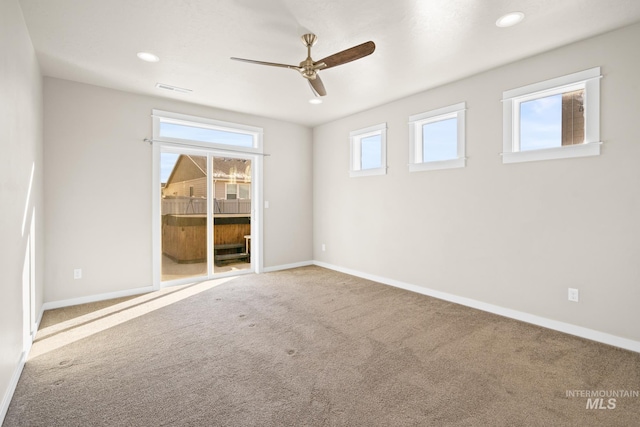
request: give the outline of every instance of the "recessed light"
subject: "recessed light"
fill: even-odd
[[[314,104],[314,105],[321,104],[323,102],[321,98],[317,97],[309,99],[309,103]]]
[[[515,25],[521,22],[525,17],[524,13],[520,12],[513,12],[506,14],[501,17],[495,22],[498,27],[510,27]]]
[[[157,62],[159,61],[159,57],[154,54],[147,52],[137,52],[137,57],[142,60],[148,62]]]

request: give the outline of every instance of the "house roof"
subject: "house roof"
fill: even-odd
[[[207,158],[204,156],[180,155],[167,181],[166,185],[173,183],[193,180],[201,178],[206,178],[207,164]],[[251,182],[251,163],[249,160],[228,158],[215,157],[213,163],[213,178],[217,180],[234,180],[246,182]]]
[[[213,169],[214,167],[213,175],[214,179],[232,179],[249,182],[251,181],[251,163],[249,160],[228,158],[223,158],[215,157],[213,163]]]

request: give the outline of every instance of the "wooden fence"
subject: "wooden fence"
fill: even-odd
[[[162,247],[163,253],[178,263],[193,263],[206,261],[207,231],[207,222],[206,215],[197,215],[169,214],[163,216],[162,227]],[[251,235],[251,226],[249,217],[234,217],[230,218],[215,218],[213,234],[214,240],[214,251],[216,246],[233,244],[241,246],[242,252],[245,252],[245,245],[249,244],[245,236]]]

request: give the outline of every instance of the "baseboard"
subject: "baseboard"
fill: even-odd
[[[123,297],[131,296],[151,292],[156,290],[151,286],[144,287],[127,290],[82,297],[56,301],[48,302],[44,303],[41,309],[40,318],[41,319],[43,311],[76,305],[94,302]],[[270,272],[295,268],[313,265],[314,261],[305,261],[301,262],[269,267],[264,267],[263,272]]]
[[[267,272],[271,272],[290,269],[295,268],[303,267],[307,266],[314,265],[314,261],[305,261],[301,262],[288,264],[269,267],[266,267],[262,270],[266,273]]]
[[[153,286],[144,287],[131,289],[82,297],[43,303],[42,311],[66,307],[76,305],[101,301],[117,298],[132,296],[146,293],[154,291]]]
[[[127,290],[82,297],[56,301],[48,302],[44,303],[41,309],[40,318],[41,319],[43,311],[76,305],[94,302],[123,297],[131,296],[151,292],[157,290],[152,286],[144,287]],[[313,261],[303,261],[303,262],[267,267],[262,270],[265,272],[270,272],[295,268],[313,265]],[[176,283],[180,285],[184,283]]]
[[[640,353],[640,342],[606,333],[591,329],[534,315],[516,310],[506,308],[428,288],[407,283],[350,269],[314,260],[313,264],[325,268],[373,281],[403,289],[451,302],[488,312],[572,335],[613,346]]]
[[[22,352],[18,363],[10,381],[9,385],[6,390],[2,400],[2,404],[0,407],[0,426],[3,425],[4,420],[8,411],[10,404],[16,388],[22,372],[25,365],[29,349],[25,350],[27,351]]]
[[[38,329],[45,311],[44,304],[41,306],[40,311],[36,320],[36,328],[35,326],[36,332]]]

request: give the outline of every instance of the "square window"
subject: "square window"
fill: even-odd
[[[419,171],[465,167],[465,116],[466,102],[453,105],[409,117],[410,133],[410,153],[409,168],[411,172]]]
[[[503,163],[507,163],[598,155],[600,151],[599,130],[599,89],[600,67],[504,92],[503,97],[503,149]]]
[[[386,174],[386,123],[351,132],[350,134],[351,148],[351,156],[350,177],[365,176]]]

